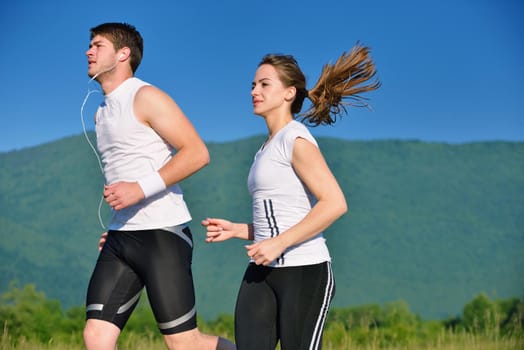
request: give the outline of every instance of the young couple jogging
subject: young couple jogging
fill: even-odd
[[[269,135],[255,155],[246,183],[252,197],[253,223],[240,223],[218,218],[206,218],[200,223],[206,228],[206,242],[220,242],[234,237],[251,241],[246,247],[249,262],[240,286],[235,309],[235,345],[228,340],[200,332],[197,325],[194,287],[191,266],[194,239],[187,225],[192,219],[178,183],[206,166],[210,160],[207,147],[185,114],[168,94],[134,76],[143,56],[143,39],[134,26],[124,23],[105,23],[90,29],[90,45],[87,51],[88,75],[100,84],[105,98],[95,114],[97,145],[103,166],[105,181],[103,196],[113,213],[108,229],[99,242],[101,250],[89,283],[86,301],[87,320],[84,331],[86,349],[115,350],[118,338],[133,310],[144,287],[160,331],[168,349],[239,349],[243,350],[274,349],[279,341],[281,349],[320,349],[327,312],[335,290],[330,254],[322,232],[348,210],[344,195],[328,166],[314,138],[304,124],[315,126],[334,123],[339,115],[346,112],[347,98],[358,103],[360,94],[378,88],[380,84],[375,78],[375,68],[367,48],[359,45],[341,56],[334,64],[326,65],[313,89],[307,90],[305,77],[293,56],[274,54],[263,57],[256,70],[251,89],[253,113],[265,119]],[[312,107],[301,114],[303,102],[308,97]]]

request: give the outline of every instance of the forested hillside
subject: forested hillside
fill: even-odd
[[[350,211],[325,233],[333,258],[337,289],[334,305],[340,307],[405,300],[415,312],[426,318],[442,318],[459,314],[463,305],[481,291],[498,298],[521,297],[524,293],[524,143],[506,142],[484,142],[454,145],[413,141],[353,141],[319,138],[320,147],[346,194]],[[81,135],[32,148],[0,154],[0,292],[6,290],[9,282],[16,279],[20,285],[33,283],[49,297],[59,299],[65,307],[82,304],[88,279],[96,258],[98,237],[102,230],[97,214],[103,181],[95,156]],[[242,242],[234,241],[210,245],[203,243],[204,231],[198,223],[207,216],[223,217],[238,221],[250,221],[250,202],[245,183],[252,157],[264,138],[254,137],[233,142],[208,144],[212,159],[211,164],[182,184],[193,218],[192,228],[195,239],[194,269],[199,313],[208,319],[220,313],[232,313],[238,285],[247,261]],[[107,224],[108,208],[102,205],[102,218]]]

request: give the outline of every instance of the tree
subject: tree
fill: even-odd
[[[56,329],[61,326],[61,321],[63,317],[60,304],[57,300],[47,300],[43,292],[37,292],[33,284],[26,285],[22,288],[18,288],[16,282],[11,282],[8,291],[0,296],[0,321],[4,327],[16,339],[22,337],[29,339],[36,339],[40,341],[47,342],[51,340]]]
[[[497,318],[498,316],[497,306],[489,298],[485,293],[481,293],[470,302],[466,304],[463,310],[463,314],[462,325],[469,331],[476,332],[491,329],[498,326]]]

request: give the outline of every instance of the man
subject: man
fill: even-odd
[[[97,144],[102,159],[106,184],[103,191],[104,199],[114,211],[106,240],[90,280],[86,302],[87,320],[84,332],[86,349],[115,349],[119,335],[137,303],[144,285],[160,330],[169,349],[235,349],[234,345],[225,339],[200,333],[197,327],[194,289],[191,270],[193,240],[187,224],[191,219],[178,183],[208,164],[209,156],[207,148],[190,122],[174,101],[163,91],[135,77],[135,72],[141,61],[143,52],[143,39],[134,26],[124,23],[105,23],[91,29],[91,42],[86,54],[88,59],[88,75],[100,83],[106,99],[98,109],[95,117]]]

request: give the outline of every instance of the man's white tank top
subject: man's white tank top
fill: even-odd
[[[303,124],[293,120],[283,128],[266,144],[256,153],[248,178],[248,188],[253,200],[253,211],[254,241],[258,242],[279,235],[302,220],[310,211],[316,200],[297,175],[292,166],[293,147],[297,138],[304,138],[318,147],[316,141],[308,130]],[[321,232],[311,239],[289,248],[277,259],[270,265],[276,267],[308,265],[331,261],[330,255]]]
[[[105,96],[105,100],[99,107],[95,117],[97,141],[97,146],[101,155],[106,183],[110,184],[120,181],[133,182],[159,169],[171,159],[173,150],[172,146],[167,143],[151,128],[140,122],[134,114],[134,98],[140,88],[149,84],[133,76],[124,82],[112,92]],[[164,191],[122,210],[114,211],[108,230],[136,230],[155,229],[173,226],[185,223],[191,220],[191,216],[184,200],[182,190],[178,184],[174,184]]]

